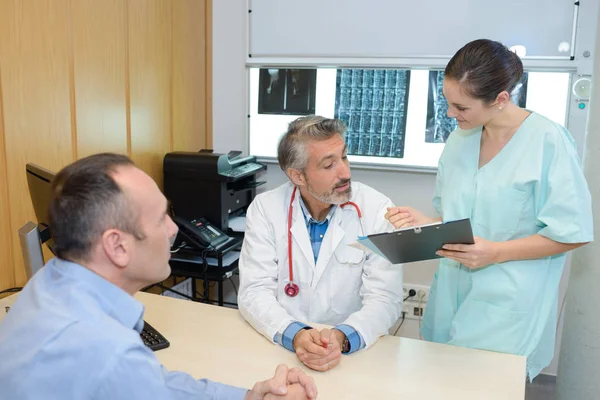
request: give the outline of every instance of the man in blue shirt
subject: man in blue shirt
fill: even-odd
[[[82,159],[68,166],[58,174],[52,186],[53,194],[49,215],[57,258],[52,259],[30,280],[0,326],[0,397],[10,399],[222,399],[316,398],[316,389],[313,380],[296,369],[288,370],[284,364],[278,367],[274,378],[256,384],[249,390],[194,378],[183,372],[167,371],[140,339],[139,333],[143,327],[143,305],[132,297],[141,288],[169,277],[170,240],[177,232],[177,228],[167,213],[167,201],[151,178],[133,165],[127,157],[113,154],[100,154]]]

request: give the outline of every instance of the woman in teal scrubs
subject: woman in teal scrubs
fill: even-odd
[[[445,69],[443,92],[448,102],[448,116],[456,118],[459,128],[450,135],[439,162],[433,205],[440,217],[430,218],[410,207],[390,208],[385,217],[398,228],[435,222],[470,218],[475,238],[474,245],[446,245],[437,254],[443,257],[434,277],[422,326],[422,335],[426,340],[527,356],[527,373],[531,380],[552,361],[554,351],[558,290],[567,252],[593,240],[591,200],[572,136],[565,128],[536,113],[519,107],[512,102],[510,94],[522,77],[523,66],[518,56],[499,43],[488,40],[477,40],[469,43],[457,52]]]

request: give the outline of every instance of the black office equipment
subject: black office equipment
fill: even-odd
[[[238,150],[232,150],[227,153],[227,156],[230,161],[230,162],[238,157],[242,154],[242,152]]]
[[[144,321],[144,326],[140,336],[145,345],[153,351],[161,350],[170,346],[170,342],[161,334],[154,328],[151,325]]]
[[[175,216],[173,219],[180,229],[179,232],[184,238],[188,244],[192,244],[201,249],[203,248],[216,249],[222,244],[230,239],[228,236],[216,228],[204,218],[198,218],[190,221],[180,216]]]
[[[27,279],[30,279],[44,264],[44,258],[41,245],[45,243],[52,252],[52,240],[49,228],[48,208],[50,201],[51,192],[50,187],[55,175],[54,173],[33,164],[26,164],[26,174],[30,195],[36,216],[37,224],[31,221],[26,222],[18,231],[25,267]]]
[[[452,221],[418,227],[412,227],[387,233],[369,235],[368,238],[389,261],[396,264],[440,258],[436,253],[445,244],[473,244],[474,240],[471,225],[469,219],[461,219],[463,220]]]
[[[26,163],[26,173],[31,199],[38,223],[37,227],[31,221],[26,224],[19,230],[19,234],[23,237],[21,240],[22,246],[27,247],[23,249],[24,256],[27,264],[34,260],[36,265],[31,265],[27,266],[29,276],[43,266],[44,262],[41,248],[41,244],[48,243],[51,251],[51,228],[49,225],[48,213],[51,196],[51,184],[57,174],[31,163]],[[144,328],[140,335],[145,344],[154,351],[168,347],[169,343],[166,338],[144,321]],[[149,343],[146,338],[150,338]]]
[[[224,233],[228,232],[230,216],[245,212],[256,194],[256,187],[264,183],[256,180],[256,173],[266,169],[266,165],[257,163],[254,156],[241,157],[235,152],[230,152],[232,159],[226,154],[215,153],[209,150],[202,150],[198,152],[174,152],[166,154],[163,161],[164,189],[165,195],[170,201],[174,215],[190,220],[202,216]]]
[[[172,255],[169,263],[171,267],[171,275],[179,277],[191,278],[192,294],[190,299],[210,303],[216,303],[222,307],[224,304],[233,305],[224,301],[223,283],[230,278],[231,278],[238,268],[238,260],[231,263],[224,263],[227,254],[232,251],[239,251],[241,245],[243,240],[242,236],[232,236],[229,240],[219,245],[218,250],[212,250],[208,249],[201,253],[189,251],[185,248]],[[218,298],[216,301],[209,299],[209,282],[216,282]],[[205,257],[217,259],[217,266],[209,265]],[[201,279],[202,283],[201,288],[197,288],[197,279]]]
[[[28,186],[32,203],[38,224],[41,242],[46,243],[51,249],[52,240],[49,228],[48,208],[50,203],[51,193],[51,182],[56,177],[54,173],[41,167],[31,163],[26,163],[26,174]]]

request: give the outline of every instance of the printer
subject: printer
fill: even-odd
[[[266,165],[257,162],[255,156],[239,157],[240,151],[233,151],[228,154],[215,153],[211,150],[201,150],[197,152],[172,152],[165,155],[163,163],[164,192],[171,205],[173,213],[178,216],[191,220],[203,217],[222,231],[226,233],[229,227],[229,218],[245,212],[255,196],[257,187],[266,182],[256,181],[256,175],[259,171],[266,170]]]

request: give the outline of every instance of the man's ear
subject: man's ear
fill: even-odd
[[[297,186],[301,187],[306,186],[306,180],[304,175],[302,171],[297,169],[289,168],[287,170],[288,175],[295,186]]]
[[[117,229],[109,229],[102,234],[101,240],[102,247],[106,255],[111,261],[115,265],[121,268],[125,268],[129,263],[132,249],[130,245],[130,237],[123,232]]]

